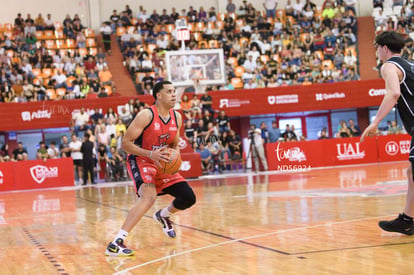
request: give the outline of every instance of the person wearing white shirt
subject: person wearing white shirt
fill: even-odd
[[[302,0],[296,0],[296,3],[292,5],[294,12],[295,17],[299,17],[299,16],[302,12],[304,5],[304,4],[300,2]]]
[[[63,74],[62,74],[61,70],[57,70],[57,74],[52,77],[52,79],[56,80],[56,83],[55,88],[67,88],[67,82],[66,84],[67,77]]]
[[[386,26],[387,18],[383,13],[382,9],[381,11],[380,9],[379,12],[374,18],[375,22],[375,25],[376,27],[381,26]]]
[[[278,3],[278,1],[274,0],[264,0],[263,5],[266,10],[266,17],[270,17],[275,18],[276,16],[276,10]]]
[[[147,22],[146,21],[150,16],[148,15],[146,10],[143,10],[142,13],[141,12],[138,16],[137,14],[137,18],[142,20],[143,23]]]
[[[89,114],[85,112],[85,108],[83,107],[82,106],[79,113],[75,113],[72,118],[74,126],[74,130],[77,137],[80,131],[86,131],[89,127],[89,125],[87,124],[89,121]]]
[[[116,135],[116,127],[114,123],[113,119],[109,119],[108,122],[108,124],[106,126],[106,131],[109,137],[111,137],[112,133],[115,137]]]
[[[343,0],[345,8],[345,12],[347,10],[352,10],[354,15],[356,15],[355,4],[356,4],[356,0]]]
[[[258,58],[259,58],[261,54],[258,50],[256,46],[253,46],[251,51],[248,52],[248,55],[252,55],[253,56],[253,60],[256,61],[257,59]]]
[[[257,66],[256,61],[253,59],[253,55],[248,55],[248,59],[243,63],[243,67],[244,67],[246,72],[251,73],[253,73]]]
[[[247,83],[244,84],[244,89],[253,89],[257,88],[257,84],[252,78],[250,79],[249,79]]]
[[[257,128],[254,124],[250,124],[250,129],[248,133],[249,140],[251,145],[250,150],[253,152],[250,152],[253,157],[254,162],[255,166],[255,171],[259,171],[259,157],[265,171],[269,170],[268,169],[268,164],[265,156],[264,145],[264,141],[261,134],[261,129]]]
[[[71,150],[71,158],[73,159],[73,163],[75,179],[76,183],[81,182],[82,180],[82,176],[83,156],[81,152],[80,151],[82,144],[82,143],[77,137],[75,133],[71,137],[71,142],[69,143],[69,147]]]
[[[47,150],[49,157],[50,158],[58,158],[59,154],[59,151],[56,146],[56,142],[54,141],[53,140],[50,144],[49,148]]]

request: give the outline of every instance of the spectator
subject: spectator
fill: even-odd
[[[110,71],[108,70],[108,66],[104,66],[102,71],[98,72],[99,80],[103,86],[106,85],[113,85],[112,79],[112,75]]]
[[[200,154],[201,160],[202,169],[204,173],[210,171],[212,168],[212,159],[210,151],[205,147],[203,143],[200,143],[198,149],[197,147],[196,152]]]
[[[226,9],[227,13],[235,13],[236,9],[236,5],[231,1],[233,0],[228,0],[228,2],[226,6]]]
[[[276,0],[264,0],[263,5],[266,11],[266,17],[269,18],[269,17],[274,18],[276,17],[276,10],[278,3]]]
[[[277,123],[276,121],[272,121],[272,127],[268,130],[269,140],[270,143],[278,142],[280,137],[280,130],[277,125]]]
[[[351,135],[351,136],[356,137],[361,135],[361,131],[359,127],[357,126],[353,120],[354,119],[349,119],[349,122],[348,120],[349,125],[348,127],[350,131]]]
[[[230,151],[231,151],[231,159],[234,160],[241,160],[242,158],[242,141],[239,135],[236,134],[234,130],[230,130],[228,139]]]
[[[23,147],[23,143],[22,142],[18,142],[17,144],[17,148],[13,150],[13,154],[14,160],[18,160],[23,158],[23,154],[27,154],[27,150]]]
[[[193,117],[192,116],[191,103],[188,98],[188,95],[186,94],[185,93],[182,97],[180,104],[180,107],[184,114],[186,119],[192,121]]]
[[[282,138],[283,136],[284,141],[295,141],[297,140],[297,136],[293,129],[293,124],[291,128],[289,124],[286,124],[285,132],[282,133]]]
[[[264,142],[264,143],[268,143],[269,141],[269,134],[266,123],[265,122],[261,122],[260,124],[261,136]]]
[[[37,159],[47,159],[49,158],[48,149],[46,146],[45,142],[44,141],[40,141],[42,142],[39,142],[39,148],[37,150]]]
[[[71,155],[71,147],[70,149],[68,139],[66,135],[63,135],[61,138],[61,144],[59,146],[60,156],[61,158],[70,157]]]
[[[123,171],[124,173],[123,164],[123,159],[121,155],[119,154],[117,149],[115,148],[117,147],[111,147],[110,149],[110,153],[111,153],[109,157],[110,168],[112,171],[112,175],[115,181],[118,181],[124,178]]]
[[[60,157],[59,156],[59,151],[57,147],[56,146],[56,142],[54,141],[53,140],[50,144],[48,150],[47,148],[48,158],[52,159]]]
[[[80,151],[82,153],[83,159],[82,158],[83,166],[83,181],[82,185],[86,185],[89,177],[91,184],[96,184],[94,177],[94,169],[95,163],[94,159],[93,154],[94,143],[88,139],[90,138],[90,133],[85,133],[84,137],[84,141],[81,146]]]
[[[350,131],[345,121],[340,121],[340,124],[338,128],[338,133],[337,131],[336,137],[350,137],[352,136]]]
[[[230,120],[226,114],[224,110],[221,110],[218,117],[217,117],[216,121],[219,128],[219,133],[221,134],[224,132],[229,132],[231,128],[230,125]]]
[[[80,112],[73,115],[72,120],[73,122],[75,135],[78,136],[80,131],[85,131],[90,128],[89,127],[88,123],[89,121],[89,117],[88,113],[85,112],[85,108],[83,107],[81,107]]]
[[[6,161],[10,160],[10,157],[8,149],[8,144],[3,144],[0,150],[0,157],[4,160],[2,161]]]
[[[325,126],[318,134],[318,139],[325,139],[329,138],[327,131],[327,129]]]
[[[188,120],[185,122],[184,131],[184,138],[188,141],[191,146],[194,146],[194,144],[196,137],[196,132],[193,126],[192,125],[192,120]]]
[[[104,46],[106,54],[107,52],[110,56],[111,52],[111,37],[112,31],[111,24],[108,22],[104,22],[101,27],[100,30],[100,32],[102,36],[102,39]],[[128,21],[129,23],[129,18]]]
[[[250,145],[251,154],[252,154],[255,166],[255,171],[259,171],[259,157],[265,171],[269,170],[268,169],[268,166],[265,154],[264,147],[264,141],[261,134],[261,130],[258,128],[253,124],[251,124],[248,136],[250,140]]]
[[[203,95],[200,99],[200,100],[202,107],[203,112],[205,112],[205,110],[208,110],[211,115],[214,116],[215,111],[212,108],[212,98],[208,93],[206,90]]]
[[[125,133],[126,131],[126,127],[122,120],[123,119],[118,119],[116,126],[116,135],[118,138],[121,134],[121,132]]]
[[[71,142],[69,143],[69,147],[71,150],[71,156],[73,160],[75,181],[75,185],[83,181],[83,162],[83,158],[82,154],[80,150],[82,145],[82,143],[75,134],[72,134],[71,138]]]
[[[114,122],[118,120],[118,116],[114,111],[112,107],[109,107],[107,111],[107,112],[104,117],[107,122],[109,122],[109,120],[113,120],[111,121]]]
[[[391,124],[388,129],[388,134],[401,134],[402,132],[402,128],[398,125],[396,121],[394,120],[395,121],[391,121]]]

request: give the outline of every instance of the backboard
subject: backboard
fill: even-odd
[[[194,85],[194,80],[199,80],[201,85],[221,85],[225,84],[225,79],[226,75],[225,70],[223,49],[212,49],[208,50],[199,50],[177,51],[166,51],[166,60],[167,76],[169,81],[173,82],[175,86],[190,86]]]

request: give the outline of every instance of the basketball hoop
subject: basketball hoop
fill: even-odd
[[[177,30],[177,40],[190,40],[190,31],[187,29],[179,29],[181,30]]]

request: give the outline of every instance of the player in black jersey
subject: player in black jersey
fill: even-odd
[[[379,34],[375,39],[376,52],[377,56],[383,64],[381,67],[381,76],[385,81],[386,93],[375,117],[372,123],[366,128],[361,137],[361,143],[367,135],[376,133],[379,123],[392,109],[396,105],[406,131],[412,136],[409,159],[410,163],[407,170],[408,184],[408,188],[405,209],[396,219],[389,221],[380,221],[379,225],[383,230],[391,232],[397,232],[408,235],[414,235],[413,219],[414,213],[414,182],[413,178],[414,154],[414,64],[402,58],[400,53],[405,44],[404,39],[401,35],[393,31],[386,31]]]

